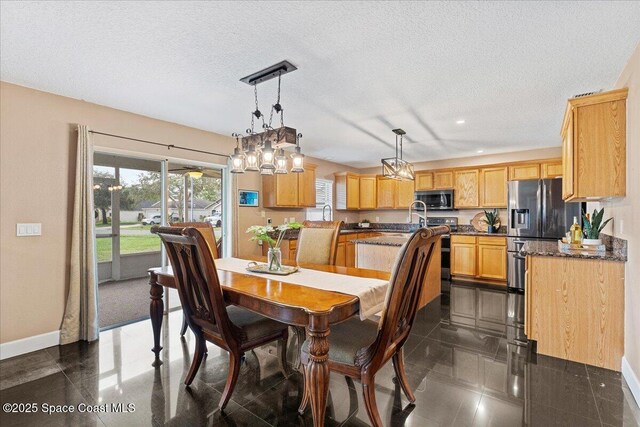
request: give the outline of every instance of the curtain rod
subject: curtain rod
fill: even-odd
[[[87,132],[91,133],[106,136],[123,139],[144,143],[153,145],[166,147],[168,150],[172,149],[177,149],[199,153],[213,155],[223,157],[229,157],[229,155],[212,152],[184,147],[179,146],[172,144],[168,144],[145,140],[107,133],[96,131],[90,130]]]

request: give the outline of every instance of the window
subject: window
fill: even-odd
[[[333,181],[324,179],[316,179],[315,183],[316,193],[316,207],[314,208],[307,209],[306,214],[306,219],[315,221],[318,220],[322,220],[322,207],[326,205],[333,206]],[[330,219],[328,216],[324,219]]]

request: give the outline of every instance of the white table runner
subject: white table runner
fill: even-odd
[[[356,296],[360,301],[360,319],[364,320],[376,314],[382,310],[389,282],[384,280],[358,277],[303,268],[297,272],[286,276],[250,272],[246,270],[249,260],[234,258],[223,258],[214,260],[217,269],[256,276],[271,280],[278,281]]]

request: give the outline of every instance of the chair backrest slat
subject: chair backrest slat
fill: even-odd
[[[151,232],[158,235],[162,240],[167,250],[168,256],[176,278],[178,291],[187,322],[193,330],[206,329],[208,333],[218,336],[219,340],[226,343],[235,342],[235,336],[234,325],[229,321],[223,295],[210,246],[205,237],[202,229],[191,227],[167,227],[153,226]]]

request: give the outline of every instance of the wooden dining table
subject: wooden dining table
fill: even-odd
[[[275,320],[291,325],[305,327],[309,341],[309,361],[306,368],[314,426],[323,426],[329,385],[329,373],[328,356],[330,343],[329,338],[331,326],[347,320],[359,312],[359,301],[358,297],[344,293],[288,283],[286,275],[280,280],[222,270],[218,270],[219,279],[227,302],[247,309]],[[171,267],[158,267],[149,270],[150,298],[150,314],[153,331],[155,359],[153,365],[157,367],[161,364],[160,355],[162,348],[160,340],[164,308],[163,297],[164,287],[176,289],[176,283]],[[310,264],[300,264],[300,268],[305,268],[363,278],[389,280],[390,273],[380,271],[347,267]],[[265,261],[264,257],[252,257],[246,261]]]

